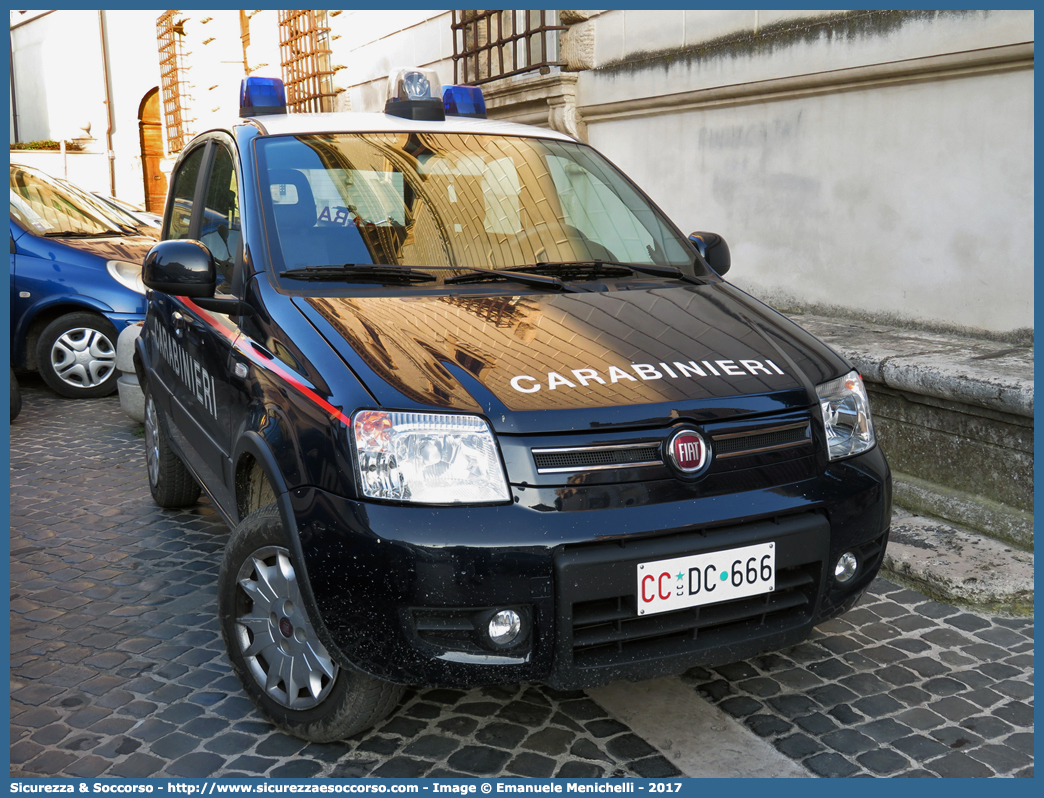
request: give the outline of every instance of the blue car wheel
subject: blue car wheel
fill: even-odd
[[[118,376],[116,365],[116,330],[108,320],[98,314],[87,312],[75,312],[60,317],[48,325],[40,336],[37,347],[37,362],[39,373],[51,388],[63,396],[74,398],[86,398],[106,396],[116,391]]]

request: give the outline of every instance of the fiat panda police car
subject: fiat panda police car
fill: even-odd
[[[727,245],[715,234],[683,235],[631,181],[592,148],[554,131],[488,120],[477,88],[440,86],[433,72],[405,69],[392,78],[385,113],[285,114],[281,82],[250,77],[242,86],[242,121],[201,135],[185,148],[172,173],[161,242],[145,258],[148,316],[134,355],[145,397],[147,466],[152,496],[164,508],[193,504],[203,489],[233,530],[220,571],[219,616],[232,666],[261,712],[294,735],[323,742],[367,729],[393,709],[405,684],[457,687],[531,681],[574,690],[618,679],[641,680],[736,660],[795,643],[854,604],[880,568],[888,533],[891,499],[890,468],[877,444],[862,379],[847,361],[791,322],[722,279],[730,264]]]

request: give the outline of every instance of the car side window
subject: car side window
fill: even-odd
[[[234,267],[240,256],[241,226],[239,213],[238,190],[233,156],[225,146],[221,145],[214,148],[215,152],[207,183],[199,239],[211,252],[217,269],[218,292],[228,293]]]
[[[192,211],[196,187],[206,147],[200,146],[190,153],[182,163],[173,183],[173,203],[168,227],[164,239],[170,240],[185,239],[190,237]]]

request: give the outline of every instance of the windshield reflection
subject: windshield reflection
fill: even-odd
[[[40,235],[56,236],[67,235],[120,235],[127,232],[121,225],[121,221],[94,201],[89,201],[79,192],[74,192],[40,172],[12,164],[10,168],[10,213],[24,227]]]
[[[618,172],[592,149],[575,143],[515,137],[435,133],[387,133],[270,137],[256,141],[270,247],[277,267],[289,269],[346,264],[374,264],[457,269],[501,269],[552,262],[598,261],[675,266],[692,273],[693,258],[678,234]]]

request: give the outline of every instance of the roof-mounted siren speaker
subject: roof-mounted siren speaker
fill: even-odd
[[[274,114],[286,114],[287,108],[284,85],[282,80],[277,78],[247,77],[242,80],[240,95],[240,116],[246,118]]]
[[[442,94],[445,114],[448,115],[476,118],[486,118],[486,108],[483,94],[480,88],[476,86],[458,85],[448,85],[443,87]]]
[[[403,68],[392,73],[388,82],[388,96],[385,107],[385,113],[408,119],[427,121],[445,121],[445,111],[442,98],[441,83],[434,70],[426,68]]]

